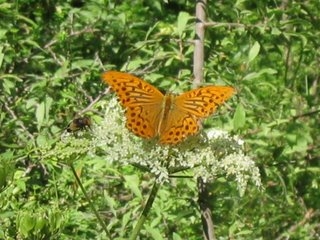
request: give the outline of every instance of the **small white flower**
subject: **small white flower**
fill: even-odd
[[[192,169],[194,173],[194,178],[201,177],[206,181],[210,181],[218,174],[224,173],[227,176],[233,176],[237,183],[240,194],[243,194],[247,185],[250,180],[254,182],[259,188],[261,184],[259,171],[250,157],[244,155],[243,151],[244,141],[237,136],[231,137],[228,132],[216,129],[211,129],[207,131],[207,140],[200,141],[202,144],[197,144],[199,141],[179,145],[175,147],[161,146],[135,136],[126,129],[125,124],[124,112],[115,100],[111,100],[106,108],[106,112],[104,120],[94,133],[94,140],[97,148],[104,151],[107,160],[118,162],[121,164],[131,164],[145,167],[157,176],[158,181],[168,181],[169,177],[169,172],[175,169]]]

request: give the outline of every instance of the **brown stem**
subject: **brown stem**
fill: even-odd
[[[193,68],[194,78],[193,84],[193,88],[195,88],[199,86],[203,80],[204,57],[204,41],[205,25],[204,27],[205,19],[205,12],[206,0],[197,0],[196,5],[196,24],[195,29],[196,35],[194,43],[195,44],[194,57],[193,64],[194,64]]]
[[[209,206],[208,199],[210,199],[208,188],[206,183],[205,183],[201,177],[200,176],[197,180],[198,190],[198,202],[200,209],[203,228],[204,239],[207,240],[214,240],[216,239],[214,233],[214,226],[213,224],[211,211]]]
[[[197,0],[196,5],[196,24],[195,28],[196,36],[194,43],[195,44],[193,66],[194,77],[193,86],[195,88],[199,86],[203,80],[204,58],[204,44],[205,28],[206,16],[205,11],[207,0]],[[209,240],[215,240],[213,223],[210,209],[207,200],[209,196],[207,186],[205,182],[204,182],[202,178],[198,178],[198,202],[200,207],[203,229],[204,239]]]

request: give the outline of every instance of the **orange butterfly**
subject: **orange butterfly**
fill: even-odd
[[[235,92],[234,88],[226,86],[208,86],[186,92],[178,96],[171,94],[164,95],[156,88],[150,84],[130,74],[113,71],[102,73],[102,80],[110,86],[116,93],[120,100],[122,105],[126,110],[126,127],[136,135],[145,138],[150,139],[158,137],[161,144],[169,144],[173,145],[180,142],[190,135],[194,135],[199,131],[200,125],[199,123],[201,118],[207,117],[215,112],[216,108],[232,96]]]

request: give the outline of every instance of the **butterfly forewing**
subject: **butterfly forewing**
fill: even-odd
[[[103,74],[102,77],[103,81],[109,85],[116,93],[120,99],[122,104],[124,107],[131,106],[138,106],[144,104],[153,104],[156,102],[162,101],[164,96],[158,89],[144,81],[130,74],[114,71],[110,71]]]
[[[113,71],[102,74],[102,78],[116,93],[120,100],[122,105],[126,108],[126,117],[127,121],[126,124],[127,128],[137,135],[144,138],[152,138],[157,135],[159,123],[161,121],[162,109],[162,104],[164,97],[160,91],[146,82],[130,74]]]
[[[223,103],[233,95],[235,91],[234,88],[226,86],[209,86],[196,89],[192,90],[182,94],[176,97],[175,105],[182,109],[188,113],[201,118],[207,117],[215,112],[217,107]]]

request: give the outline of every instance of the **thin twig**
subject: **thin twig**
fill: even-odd
[[[268,27],[265,23],[255,24],[247,24],[237,23],[221,22],[217,22],[211,21],[209,22],[205,22],[203,23],[205,27],[220,27],[237,28],[244,28],[249,29],[247,28],[264,27],[266,29],[271,30],[271,27]]]
[[[146,220],[148,215],[150,211],[158,191],[161,184],[156,179],[153,186],[146,204],[140,217],[139,218],[138,222],[133,230],[133,231],[130,237],[130,240],[133,240],[137,239],[139,233],[142,228],[143,225]]]
[[[71,163],[71,166],[70,166],[77,183],[82,191],[82,192],[87,200],[89,204],[90,207],[96,216],[101,226],[104,230],[108,238],[108,239],[112,239],[110,234],[108,230],[107,231],[107,227],[104,222],[101,218],[98,212],[94,206],[91,200],[83,186],[75,169],[73,165]]]
[[[33,140],[34,143],[34,138],[32,134],[29,132],[21,120],[20,122],[18,118],[12,109],[8,106],[7,102],[4,102],[4,106],[5,108],[9,113],[14,120],[16,120],[17,124],[24,130],[29,137],[29,138]]]
[[[87,27],[79,31],[72,32],[68,37],[70,37],[80,35],[84,33],[91,33],[99,31],[100,30],[94,29],[91,28],[91,27]],[[51,41],[44,46],[44,49],[50,48],[53,45],[59,41],[60,40],[55,39]]]
[[[319,110],[312,111],[297,115],[292,117],[291,120],[295,120],[299,118],[310,116],[316,114],[320,112],[320,108]]]
[[[276,238],[276,240],[287,239],[287,237],[286,236],[291,233],[293,233],[300,227],[304,225],[311,220],[311,219],[320,215],[320,212],[313,209],[309,209],[305,214],[302,220],[290,227],[286,232],[281,234],[280,236]]]
[[[94,104],[100,100],[101,98],[110,92],[110,88],[106,88],[104,92],[101,93],[91,102],[90,103],[87,107],[83,109],[75,115],[79,116],[90,110]]]
[[[208,200],[209,199],[210,199],[208,192],[209,192],[207,184],[205,183],[201,177],[200,176],[197,180],[198,194],[198,202],[200,209],[203,229],[204,239],[207,240],[212,240],[216,239],[215,236],[214,231],[214,227],[212,219],[212,215]]]

